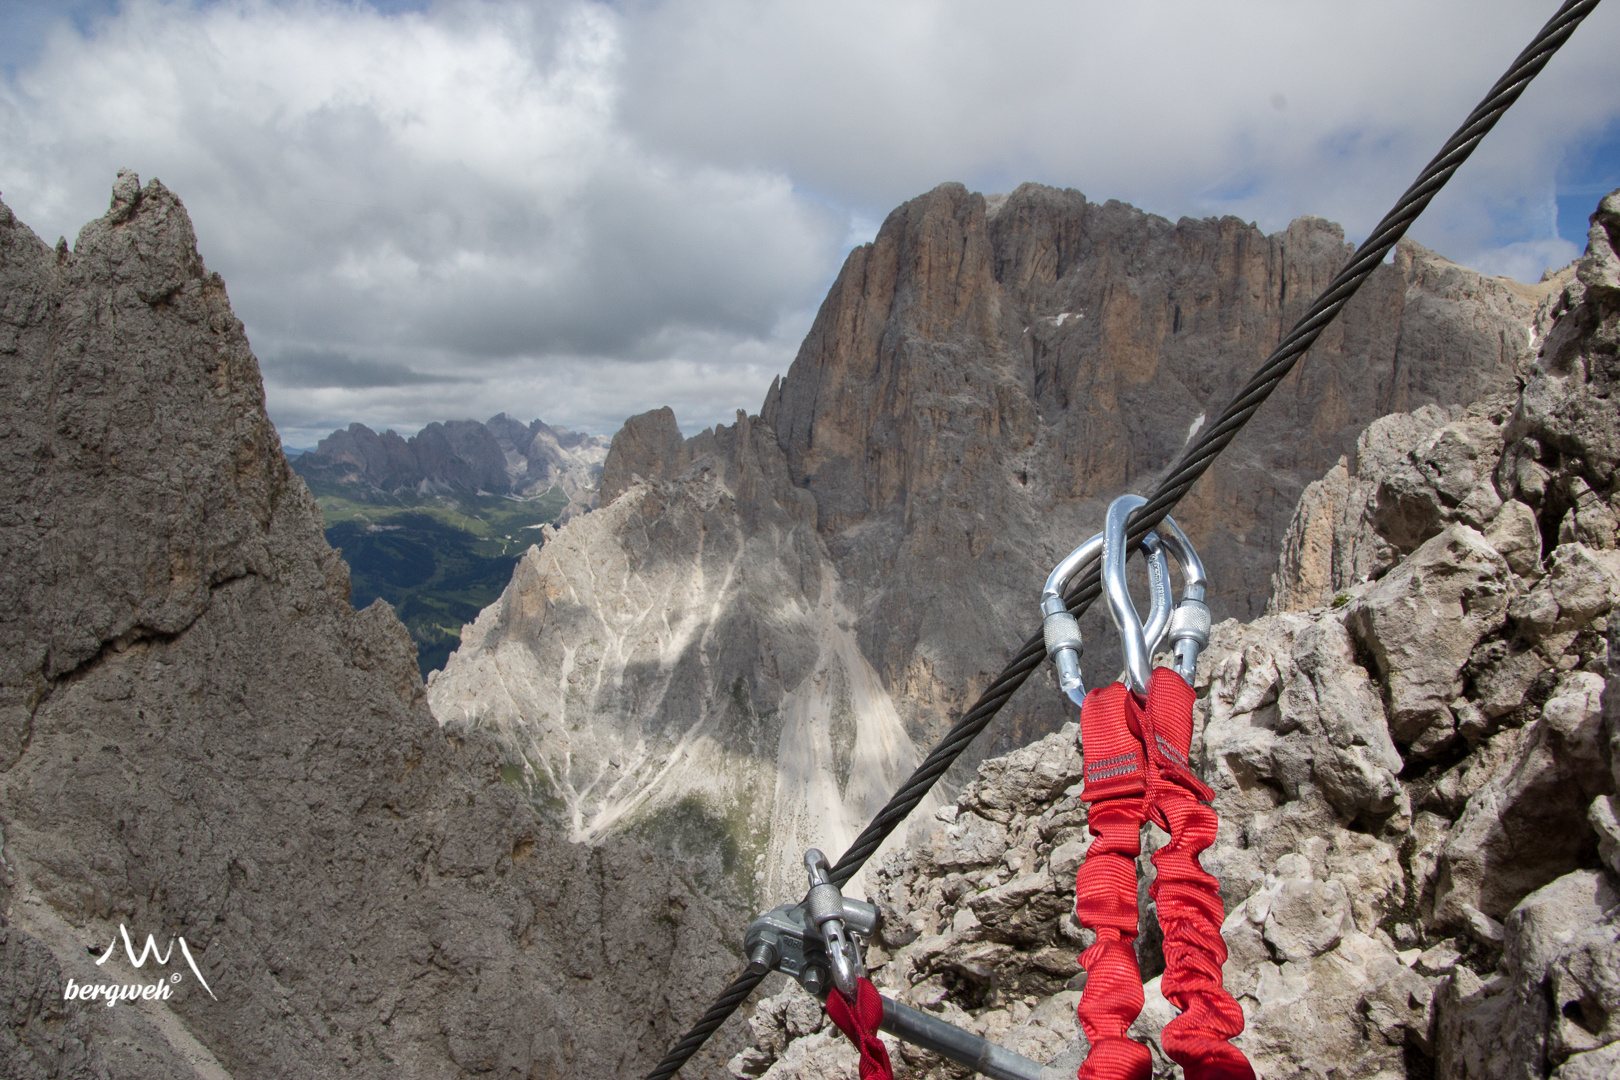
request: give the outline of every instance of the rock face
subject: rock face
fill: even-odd
[[[0,576],[0,1002],[0,1074],[9,1077],[233,1077],[626,1075],[646,1067],[699,1009],[685,988],[722,979],[731,965],[715,908],[666,864],[632,843],[574,846],[539,819],[519,788],[499,781],[499,760],[484,736],[446,739],[427,710],[406,634],[384,604],[351,610],[345,566],[324,542],[315,502],[287,465],[264,411],[259,371],[218,276],[204,269],[184,208],[163,186],[120,173],[109,213],[53,252],[0,204],[0,506],[6,573]],[[183,936],[208,986],[206,993],[178,957],[134,971],[120,953],[95,963],[122,927],[163,947]],[[66,984],[154,983],[175,971],[172,998],[115,1005],[64,999]]]
[[[814,527],[813,501],[791,486],[770,431],[748,418],[683,444],[671,412],[664,410],[633,419],[614,441],[637,440],[649,453],[687,454],[695,474],[681,482],[604,474],[604,490],[629,483],[603,508],[544,538],[519,564],[507,593],[463,632],[461,650],[428,685],[438,719],[453,731],[495,731],[542,805],[550,805],[575,840],[592,841],[625,830],[740,882],[757,898],[799,888],[805,847],[847,844],[914,766],[918,757],[889,696],[858,647],[836,572]]]
[[[1223,404],[1338,269],[1349,252],[1337,225],[1305,217],[1273,237],[1232,219],[1169,222],[1115,202],[1090,204],[1078,193],[1029,185],[991,202],[950,185],[895,210],[873,244],[853,251],[785,380],[767,397],[761,416],[775,430],[796,484],[816,497],[817,525],[849,586],[865,652],[890,687],[904,687],[914,728],[968,703],[1013,643],[1028,636],[1038,584],[1059,558],[1098,527],[1106,499],[1147,486]],[[1391,412],[1478,400],[1527,361],[1537,291],[1462,269],[1413,244],[1402,244],[1393,266],[1380,269],[1177,514],[1210,567],[1214,616],[1248,618],[1262,612],[1280,539],[1302,490],[1350,449],[1367,422]],[[1011,719],[1033,732],[1057,727],[1056,715],[1024,720]],[[1112,676],[1112,658],[1096,657],[1088,666]]]
[[[484,423],[466,420],[430,424],[408,440],[389,430],[380,435],[358,422],[321,440],[316,450],[298,457],[293,469],[309,481],[345,485],[353,498],[368,501],[406,494],[506,494],[522,497],[541,495],[555,487],[568,496],[574,512],[595,507],[597,483],[609,444],[605,438],[551,427],[537,419],[525,425],[501,413]]]
[[[1237,1040],[1262,1076],[1504,1078],[1615,1076],[1620,1064],[1620,638],[1620,552],[1616,550],[1615,423],[1608,390],[1620,372],[1620,277],[1620,192],[1600,206],[1587,255],[1547,305],[1550,330],[1520,394],[1458,409],[1427,408],[1382,419],[1360,438],[1354,472],[1341,463],[1301,499],[1277,573],[1277,610],[1248,624],[1220,623],[1200,663],[1194,748],[1222,819],[1219,837],[1201,860],[1220,880],[1227,913],[1225,983],[1243,1005],[1248,1028]],[[890,855],[870,880],[886,921],[868,957],[880,989],[1069,1072],[1086,1048],[1075,1026],[1076,955],[1088,937],[1072,918],[1074,873],[1091,840],[1078,794],[1082,763],[1072,726],[1007,756],[988,760],[924,841]],[[809,1001],[794,987],[762,1004],[751,1021],[752,1044],[730,1062],[737,1078],[855,1077],[853,1048],[803,1007]],[[1146,890],[1159,833],[1144,836],[1139,946],[1147,1003],[1134,1032],[1151,1043],[1174,1010],[1158,992],[1162,941]],[[931,1056],[890,1044],[905,1078],[957,1076]],[[1156,1075],[1175,1075],[1155,1043]]]
[[[1271,238],[1233,219],[1169,222],[1126,206],[1032,185],[990,200],[948,184],[895,210],[872,243],[853,251],[786,378],[773,386],[758,416],[684,440],[667,408],[630,419],[615,437],[602,477],[604,511],[568,526],[523,565],[502,601],[486,611],[427,691],[437,717],[457,729],[490,728],[582,839],[678,812],[703,818],[709,836],[742,805],[775,807],[771,822],[727,827],[732,845],[766,844],[765,860],[799,888],[801,840],[839,851],[878,788],[866,787],[865,747],[892,747],[880,774],[904,776],[915,747],[929,747],[1033,629],[1040,583],[1057,560],[1099,527],[1109,498],[1150,484],[1340,267],[1348,250],[1336,225],[1306,217]],[[1391,410],[1471,401],[1508,382],[1527,360],[1538,291],[1463,270],[1413,244],[1403,244],[1178,513],[1212,570],[1216,614],[1254,615],[1264,606],[1279,541],[1302,489],[1353,448],[1364,425]],[[1063,724],[1060,698],[1024,692],[997,719],[999,746],[1021,745]],[[1100,610],[1087,620],[1089,678],[1119,671],[1112,631]]]

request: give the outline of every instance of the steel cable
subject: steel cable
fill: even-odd
[[[1133,514],[1127,532],[1129,551],[1170,512],[1288,374],[1489,131],[1600,0],[1567,0],[1530,43],[1362,244],[1207,431],[1176,462],[1145,504]],[[963,717],[958,720],[839,860],[829,876],[839,886],[847,884],[1045,658],[1044,640],[1039,633],[1029,638]],[[740,975],[645,1080],[668,1080],[746,998],[764,976]],[[1101,593],[1100,566],[1094,561],[1066,596],[1068,609],[1079,617]]]
[[[716,999],[699,1020],[644,1080],[669,1080],[685,1063],[752,993],[769,972],[754,973],[745,969]]]

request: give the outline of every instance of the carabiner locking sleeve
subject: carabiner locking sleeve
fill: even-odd
[[[838,886],[829,880],[830,866],[825,856],[819,849],[811,848],[805,852],[804,862],[811,886],[804,902],[805,914],[823,937],[835,987],[847,1000],[854,1001],[856,996],[856,980],[866,973],[860,952],[846,931],[844,902]]]

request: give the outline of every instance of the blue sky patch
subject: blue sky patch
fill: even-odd
[[[1602,196],[1620,187],[1620,123],[1612,123],[1597,137],[1567,152],[1557,177],[1557,230],[1560,237],[1582,247],[1589,227],[1589,218]]]

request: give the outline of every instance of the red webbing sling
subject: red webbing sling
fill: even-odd
[[[1098,938],[1078,959],[1088,976],[1077,1013],[1091,1048],[1079,1072],[1080,1080],[1150,1080],[1151,1052],[1126,1034],[1145,1002],[1134,946],[1138,924],[1136,866],[1141,824],[1150,819],[1170,833],[1170,843],[1152,857],[1158,875],[1151,891],[1164,937],[1166,969],[1160,983],[1166,998],[1182,1012],[1162,1032],[1164,1051],[1183,1068],[1187,1080],[1254,1080],[1253,1069],[1241,1052],[1227,1041],[1244,1029],[1242,1010],[1222,985],[1221,966],[1227,954],[1219,931],[1225,914],[1215,879],[1200,867],[1197,856],[1216,838],[1217,815],[1206,804],[1214,795],[1189,769],[1194,692],[1174,670],[1156,668],[1144,702],[1119,683],[1088,693],[1080,715],[1086,779],[1081,799],[1089,804],[1089,826],[1095,838],[1076,877],[1076,917]]]
[[[860,1054],[859,1073],[861,1080],[893,1080],[893,1073],[887,1049],[877,1034],[883,1018],[883,1004],[880,994],[866,977],[857,979],[857,997],[853,1006],[836,989],[828,994],[825,1005],[828,1016],[858,1048]]]
[[[1131,692],[1120,682],[1088,693],[1081,711],[1082,744],[1085,756],[1085,786],[1081,799],[1090,804],[1089,825],[1094,839],[1076,876],[1076,915],[1082,925],[1096,933],[1096,940],[1078,959],[1088,976],[1077,1013],[1091,1050],[1078,1073],[1081,1080],[1147,1080],[1151,1073],[1151,1056],[1148,1049],[1125,1035],[1145,1002],[1134,945],[1138,927],[1136,858],[1140,850],[1140,830],[1145,818],[1146,764],[1142,743],[1130,730],[1140,731],[1140,710]]]

